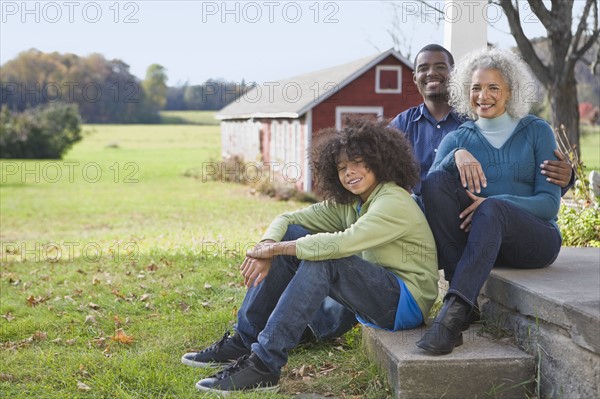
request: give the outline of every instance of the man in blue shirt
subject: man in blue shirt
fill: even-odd
[[[416,56],[414,63],[413,79],[424,101],[420,106],[413,107],[399,114],[389,124],[406,134],[413,146],[416,157],[420,161],[421,172],[421,181],[426,176],[433,162],[441,140],[450,132],[456,130],[466,120],[455,113],[448,103],[448,90],[447,85],[454,63],[453,55],[442,46],[435,44],[429,44],[421,49]],[[326,339],[340,336],[357,323],[354,314],[331,298],[327,298],[314,316],[303,337],[307,339]],[[549,160],[540,166],[548,181],[561,186],[563,195],[573,185],[574,179],[571,165],[564,161],[564,155],[556,149],[555,154],[559,160]],[[421,182],[413,189],[416,199],[420,203]]]
[[[421,181],[426,176],[432,164],[441,140],[450,132],[457,129],[466,119],[458,116],[448,104],[447,85],[450,73],[454,65],[453,55],[443,47],[435,44],[430,44],[421,49],[415,59],[414,66],[413,79],[424,100],[419,106],[413,107],[401,113],[394,118],[390,125],[405,133],[412,143],[416,157],[420,161],[421,171]],[[554,152],[560,161],[549,160],[541,165],[542,174],[546,175],[550,182],[559,185],[564,189],[571,188],[573,175],[571,165],[564,161],[564,156],[558,150]],[[421,184],[414,188],[415,195],[420,195]]]

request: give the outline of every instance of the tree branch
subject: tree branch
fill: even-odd
[[[587,0],[582,17],[578,25],[573,44],[573,56],[570,56],[569,63],[573,62],[574,63],[586,53],[593,45],[597,40],[600,35],[600,32],[598,24],[598,6],[595,0]],[[576,50],[578,44],[584,31],[587,26],[587,21],[590,9],[593,5],[593,16],[594,20],[592,33],[582,47]]]
[[[553,19],[550,11],[544,5],[542,0],[528,0],[528,4],[534,13],[540,21],[543,24],[547,31],[552,31],[556,30],[554,23],[554,19]]]
[[[520,21],[518,6],[515,8],[510,0],[498,0],[498,4],[502,7],[506,15],[512,35],[514,37],[522,56],[529,65],[536,76],[544,86],[548,86],[551,82],[549,68],[544,65],[537,55],[531,42],[528,40],[523,31]]]

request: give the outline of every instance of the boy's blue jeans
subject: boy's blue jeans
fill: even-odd
[[[393,329],[400,293],[400,289],[396,276],[379,265],[373,264],[357,256],[353,256],[340,259],[317,261],[300,260],[293,256],[276,256],[273,261],[270,271],[265,280],[257,286],[249,288],[239,311],[236,329],[246,346],[251,348],[274,374],[279,374],[281,367],[287,363],[288,351],[297,345],[308,323],[328,296],[341,304],[367,321],[383,328]],[[290,241],[309,234],[303,227],[295,225],[290,225],[282,241]]]

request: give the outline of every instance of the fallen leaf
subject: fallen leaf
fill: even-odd
[[[111,337],[112,340],[118,342],[125,344],[131,344],[135,341],[134,340],[133,336],[127,335],[122,328],[118,328],[115,332],[114,336]]]
[[[205,283],[204,288],[207,289],[212,289],[212,285],[208,284],[210,283]]]
[[[210,302],[202,302],[201,305],[205,308],[209,308],[210,306]]]
[[[26,300],[28,305],[31,307],[34,307],[40,304],[41,303],[45,302],[45,299],[40,296],[35,297],[32,295],[30,295]]]
[[[147,266],[146,265],[146,270],[148,270],[150,272],[156,272],[154,271],[158,270],[158,266],[155,264],[153,263],[151,264]]]
[[[92,302],[91,302],[87,305],[92,309],[96,310],[100,309],[100,306]]]
[[[0,381],[4,381],[9,382],[14,380],[14,376],[10,374],[4,373],[0,373]]]
[[[77,387],[78,391],[86,392],[92,389],[87,385],[79,381],[77,381]]]
[[[84,324],[96,324],[97,322],[97,321],[94,315],[87,315],[85,319]]]
[[[56,344],[58,344],[62,343],[62,339],[60,338],[56,338],[56,339],[49,341]]]
[[[5,314],[1,316],[6,319],[9,323],[10,322],[15,319],[15,318],[10,311]]]
[[[76,340],[77,339],[70,339],[66,341],[66,344],[71,346],[75,344]]]
[[[141,296],[139,300],[142,302],[143,302],[147,301],[150,297],[152,295],[148,294],[145,294],[141,295]]]
[[[116,326],[119,327],[122,323],[118,315],[115,315],[113,318],[113,320]]]
[[[102,282],[101,281],[98,277],[94,276],[92,282],[93,285],[98,285]]]
[[[32,339],[35,341],[42,341],[47,339],[47,332],[37,331],[36,332],[33,336],[32,334]]]

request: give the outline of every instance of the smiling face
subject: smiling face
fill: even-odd
[[[451,67],[447,54],[443,52],[433,51],[426,51],[419,54],[415,62],[415,70],[413,75],[413,79],[420,93],[424,99],[437,100],[441,100],[446,101],[447,93],[447,83]]]
[[[508,85],[504,77],[501,72],[495,69],[478,69],[474,71],[470,88],[470,103],[473,110],[479,117],[489,119],[497,117],[503,114],[506,110],[506,105],[511,93]]]
[[[360,197],[363,202],[366,202],[369,196],[374,190],[378,183],[376,176],[368,167],[362,159],[360,158],[349,160],[345,152],[340,155],[337,164],[338,176],[341,183],[345,189]]]

